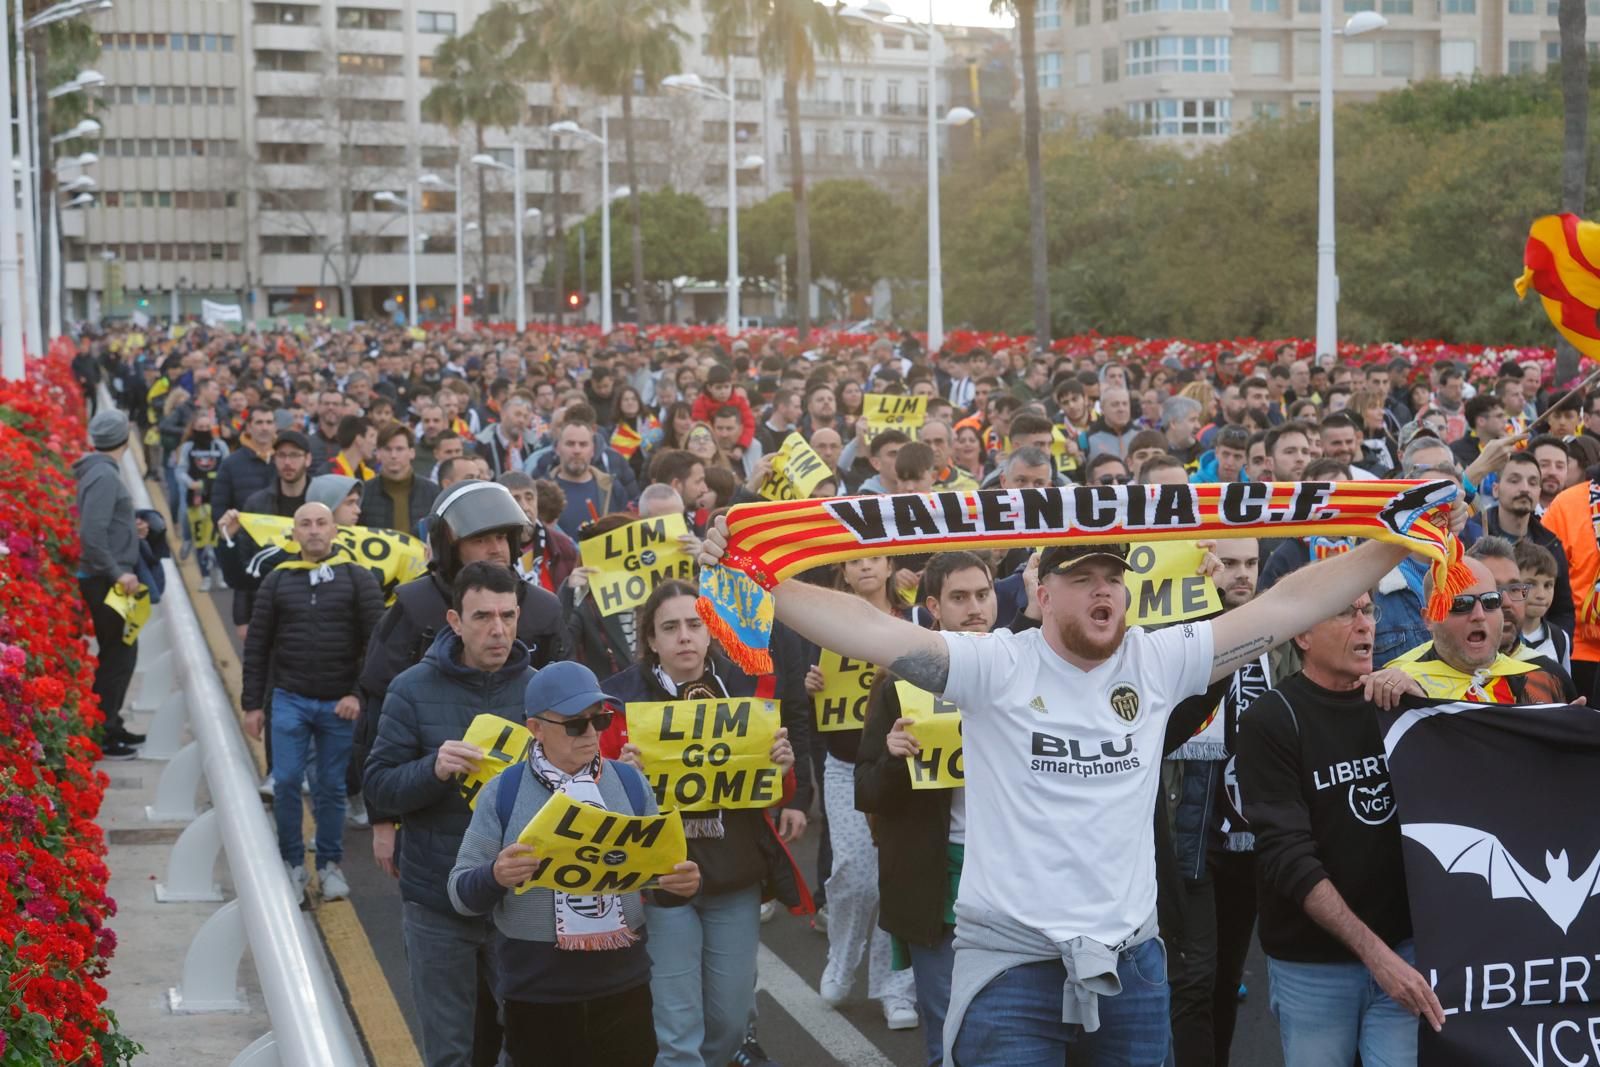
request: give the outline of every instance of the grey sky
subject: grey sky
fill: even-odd
[[[1009,15],[1000,17],[991,14],[989,0],[933,0],[934,17],[938,23],[962,25],[1009,26],[1014,21]],[[897,12],[918,20],[925,20],[927,16],[927,0],[888,0],[889,6]]]

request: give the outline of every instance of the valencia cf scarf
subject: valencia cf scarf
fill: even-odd
[[[747,672],[771,672],[767,648],[775,610],[769,592],[780,582],[807,569],[848,559],[954,550],[990,550],[1085,543],[1256,537],[1362,537],[1402,544],[1431,559],[1434,592],[1427,607],[1428,618],[1442,618],[1452,598],[1474,581],[1442,510],[1458,493],[1452,481],[1372,481],[1355,482],[1247,483],[1082,486],[915,493],[735,505],[727,514],[728,544],[721,565],[701,570],[699,613],[728,654]]]

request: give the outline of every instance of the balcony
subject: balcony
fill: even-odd
[[[320,28],[312,25],[268,24],[258,23],[251,27],[251,39],[255,50],[295,51],[320,54],[324,48]]]
[[[799,103],[799,109],[802,117],[831,117],[845,115],[853,113],[845,101],[814,100],[802,99]]]
[[[923,104],[913,104],[900,102],[886,103],[878,105],[878,115],[882,117],[894,118],[925,119],[927,115],[927,106]]]

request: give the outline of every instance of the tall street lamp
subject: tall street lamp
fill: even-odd
[[[1321,7],[1319,111],[1319,165],[1317,255],[1316,356],[1337,353],[1337,307],[1339,291],[1336,263],[1334,185],[1333,38],[1336,34],[1333,22],[1332,0],[1322,0]],[[1387,20],[1375,11],[1363,11],[1350,16],[1341,33],[1347,38],[1381,30],[1387,26]]]
[[[741,282],[738,259],[738,217],[737,172],[742,169],[755,169],[765,164],[761,157],[752,155],[739,160],[736,155],[736,99],[733,93],[717,89],[705,83],[694,73],[670,75],[661,82],[665,88],[695,94],[726,103],[728,110],[726,141],[727,161],[727,261],[726,333],[732,337],[740,332],[740,308]],[[728,69],[728,78],[731,85],[732,74],[731,65]]]
[[[408,326],[416,328],[418,319],[416,273],[416,257],[417,245],[415,223],[415,210],[414,197],[409,196],[403,197],[391,191],[386,190],[374,194],[373,201],[404,207],[407,215],[407,263],[408,277],[407,310]]]
[[[570,120],[554,123],[546,128],[553,134],[572,134],[597,145],[601,148],[601,246],[601,332],[607,336],[613,329],[612,310],[610,216],[609,154],[606,111],[602,108],[600,115],[600,134],[596,135]],[[635,299],[642,300],[644,294],[635,294]]]
[[[512,174],[514,196],[513,225],[516,294],[515,299],[515,326],[519,335],[526,329],[526,301],[525,268],[523,253],[522,221],[524,212],[523,173],[523,148],[517,144],[513,149],[513,164],[508,166],[487,153],[474,155],[470,161],[475,165],[499,170]]]
[[[461,184],[461,165],[456,163],[454,184],[447,183],[432,173],[420,175],[417,180],[417,185],[439,190],[452,192],[455,196],[454,206],[455,240],[455,310],[453,318],[454,328],[458,331],[464,330],[464,272],[463,247],[464,239],[462,209],[460,192]]]
[[[885,14],[881,5],[845,8],[842,15],[871,23],[888,23],[927,40],[928,99],[926,111],[928,213],[927,217],[928,267],[927,349],[930,353],[938,351],[944,341],[939,183],[939,125],[960,126],[972,120],[976,113],[965,107],[950,108],[941,120],[938,115],[938,55],[944,40],[934,24],[933,0],[929,0],[927,24],[919,26],[896,14]]]

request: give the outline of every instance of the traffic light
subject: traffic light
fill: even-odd
[[[578,308],[581,302],[581,297],[579,292],[575,291],[570,291],[567,295],[566,301],[569,308]]]
[[[470,310],[473,303],[473,295],[470,293],[465,293],[462,298],[464,307]]]
[[[313,306],[314,311],[320,314],[325,308],[325,303],[323,299],[318,298],[314,300]]]

